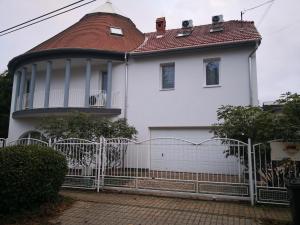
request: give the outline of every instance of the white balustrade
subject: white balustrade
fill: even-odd
[[[106,103],[107,96],[106,91],[100,90],[102,91],[95,91],[95,90],[90,92],[89,102],[89,106],[92,107],[105,107]]]
[[[102,108],[106,107],[107,95],[106,91],[102,90],[91,90],[89,98],[89,107],[94,108]],[[84,97],[85,95],[85,89],[69,89],[69,107],[85,107]],[[64,97],[64,89],[51,89],[49,99],[49,108],[63,107]],[[44,108],[44,102],[45,90],[35,91],[34,96],[33,108]],[[121,106],[120,96],[120,92],[113,92],[112,95],[112,105],[111,103],[112,108],[120,108]],[[29,94],[27,93],[23,95],[23,103],[22,110],[29,109]],[[20,99],[21,98],[17,98],[17,110],[19,109]]]

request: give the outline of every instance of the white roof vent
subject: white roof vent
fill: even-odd
[[[106,13],[115,14],[124,15],[119,9],[115,7],[110,0],[106,0],[104,4],[100,5],[101,6],[97,8],[90,12],[93,13],[99,13],[97,12]]]
[[[186,20],[182,21],[182,28],[184,29],[188,28],[192,28],[193,26],[193,20]]]

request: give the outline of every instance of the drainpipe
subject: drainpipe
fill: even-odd
[[[249,74],[249,86],[250,102],[250,106],[253,106],[253,92],[252,81],[253,83],[252,76],[252,58],[253,56],[256,52],[259,46],[259,44],[257,41],[256,44],[255,48],[250,54],[248,58]]]
[[[125,64],[125,98],[124,113],[124,118],[127,119],[127,115],[128,101],[128,53],[126,52],[124,56]]]

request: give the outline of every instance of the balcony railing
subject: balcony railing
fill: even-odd
[[[106,91],[93,91],[95,92],[91,92],[89,99],[89,106],[92,107],[104,107],[106,104],[107,94],[106,96]]]
[[[107,95],[106,91],[100,90],[91,90],[88,103],[89,103],[88,107],[95,108],[105,108],[107,101]],[[68,107],[76,107],[85,108],[85,91],[80,89],[70,89],[69,94],[69,100]],[[51,89],[49,97],[49,108],[55,108],[64,107],[64,89]],[[34,95],[33,108],[44,108],[45,94],[44,90],[42,91],[35,91]],[[121,108],[120,103],[120,97],[119,92],[113,92],[111,102],[111,108]],[[23,95],[23,102],[21,110],[29,109],[29,94],[27,93]],[[19,106],[20,104],[20,98],[21,97],[17,98],[16,111],[20,110]]]

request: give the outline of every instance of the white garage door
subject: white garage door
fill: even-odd
[[[170,129],[162,128],[151,128],[150,131],[151,138],[170,137],[182,139],[194,142],[200,142],[204,140],[209,139],[213,137],[213,134],[209,132],[209,128],[174,128]]]
[[[226,147],[217,142],[207,142],[200,146],[187,143],[182,141],[170,139],[159,139],[151,142],[151,162],[150,166],[152,170],[188,172],[210,173],[217,174],[238,174],[239,165],[235,157],[227,157],[225,153]],[[213,134],[209,132],[209,129],[150,129],[151,134],[151,138],[157,138],[166,137],[182,139],[197,143],[212,138]]]

